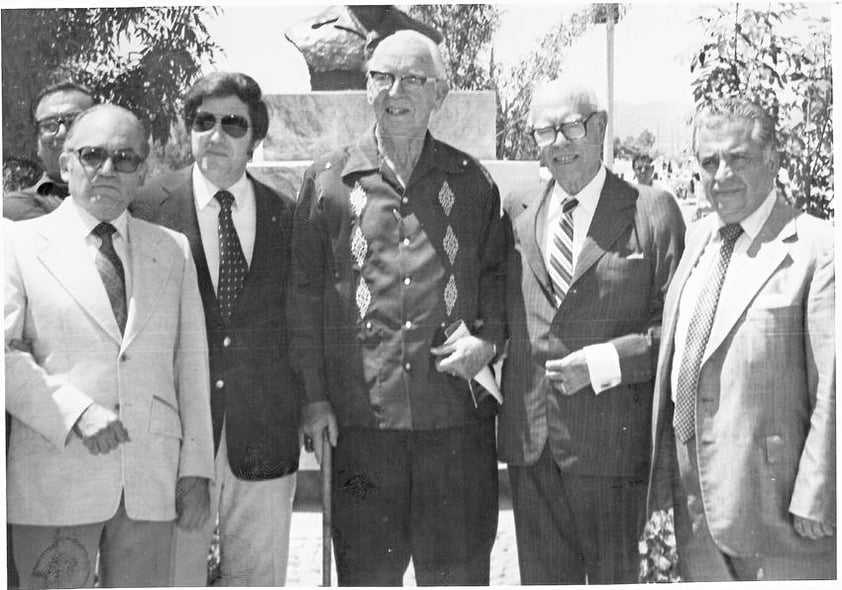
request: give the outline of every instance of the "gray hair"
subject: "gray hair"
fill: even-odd
[[[410,47],[413,45],[420,45],[430,57],[434,70],[434,74],[437,79],[446,82],[447,78],[446,68],[438,45],[431,39],[425,35],[416,31],[415,30],[400,30],[384,38],[375,48],[366,65],[368,70],[370,64],[384,47],[388,48],[390,45],[395,44],[402,47]]]
[[[570,104],[578,106],[581,111],[597,112],[604,110],[593,88],[572,77],[563,76],[553,80],[538,83],[533,90],[530,110],[528,117],[528,124],[532,126],[535,105],[544,102],[553,102],[566,101]]]
[[[694,153],[697,149],[697,138],[699,130],[702,126],[709,127],[714,119],[724,119],[730,121],[752,121],[754,125],[752,136],[760,145],[763,150],[768,149],[773,151],[777,150],[776,126],[777,122],[776,117],[757,103],[748,99],[736,97],[727,97],[729,98],[718,99],[701,108],[694,117],[692,144]]]

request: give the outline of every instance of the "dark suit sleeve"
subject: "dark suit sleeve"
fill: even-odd
[[[485,229],[483,242],[480,246],[481,260],[481,269],[479,277],[479,317],[482,321],[481,327],[477,330],[476,335],[492,343],[501,351],[506,337],[505,328],[505,309],[504,305],[507,269],[506,269],[508,250],[511,242],[509,225],[504,219],[497,185],[491,182],[484,212]]]
[[[789,510],[792,514],[833,525],[836,521],[836,511],[835,386],[835,366],[836,362],[835,345],[835,275],[832,237],[828,235],[823,250],[817,254],[816,268],[809,287],[806,300],[804,343],[807,363],[807,381],[811,411],[809,428],[798,466],[798,471]]]
[[[312,166],[305,174],[294,214],[291,253],[291,286],[288,308],[288,319],[291,337],[290,346],[290,361],[294,370],[298,372],[305,384],[306,403],[327,400],[324,355],[324,312],[327,263],[330,250],[327,229],[316,185],[317,170]]]
[[[673,276],[684,248],[685,225],[679,208],[675,200],[668,192],[640,196],[649,200],[643,209],[643,223],[648,223],[651,240],[649,251],[653,259],[650,293],[649,318],[646,330],[640,333],[624,335],[610,340],[617,351],[619,357],[621,374],[621,383],[626,384],[646,382],[654,378],[657,359],[664,302],[668,287]]]

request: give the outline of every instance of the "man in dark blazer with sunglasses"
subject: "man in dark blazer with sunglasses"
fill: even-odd
[[[222,585],[281,586],[285,583],[292,507],[298,463],[299,383],[288,364],[285,313],[293,202],[245,173],[248,160],[269,129],[268,111],[257,82],[242,73],[214,73],[197,82],[185,95],[184,118],[190,134],[194,164],[154,183],[134,205],[136,214],[186,234],[193,250],[205,313],[210,353],[211,404],[216,455],[216,474],[211,489],[211,515],[219,513]],[[213,531],[213,517],[200,533],[178,531],[174,551],[174,586],[202,586],[207,582],[207,557]]]
[[[639,564],[637,541],[642,530],[645,502],[654,371],[664,295],[683,249],[684,225],[677,204],[669,194],[622,181],[601,163],[607,115],[599,106],[593,91],[574,80],[557,80],[536,88],[528,121],[552,180],[508,196],[503,205],[511,221],[515,247],[509,255],[506,306],[510,344],[503,372],[504,402],[500,408],[498,437],[499,457],[509,465],[521,578],[523,584],[635,583]]]

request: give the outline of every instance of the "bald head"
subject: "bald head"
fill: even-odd
[[[442,81],[446,81],[446,69],[438,45],[430,38],[416,31],[410,30],[400,30],[383,39],[374,50],[367,64],[369,70],[380,71],[378,64],[385,59],[392,59],[396,54],[407,60],[414,60],[419,66],[424,68],[428,76],[437,78]]]
[[[98,121],[102,119],[119,122],[120,127],[133,129],[137,142],[136,152],[145,159],[149,153],[148,135],[145,125],[133,112],[123,107],[109,103],[95,105],[85,110],[77,116],[66,137],[65,142],[66,147],[70,150],[80,147],[76,139],[80,129],[84,129],[88,124],[82,124],[83,120],[92,117]]]
[[[582,113],[589,113],[603,110],[600,105],[595,92],[592,88],[570,77],[562,77],[551,81],[540,83],[534,88],[529,117],[529,124],[534,127],[535,113],[549,107],[555,107],[561,104],[566,105],[570,110]]]

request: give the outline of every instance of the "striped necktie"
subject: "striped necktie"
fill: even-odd
[[[744,231],[739,224],[728,224],[719,229],[721,241],[717,259],[701,291],[689,325],[685,348],[680,365],[676,389],[676,398],[673,425],[677,438],[684,444],[695,436],[696,401],[702,358],[709,338],[725,274],[737,240]]]
[[[573,211],[578,204],[578,200],[574,198],[567,198],[562,203],[562,213],[554,234],[550,250],[550,264],[548,269],[556,300],[556,307],[560,306],[569,288],[573,274],[573,259],[572,255],[573,239]]]
[[[127,312],[125,278],[124,267],[113,245],[113,235],[117,230],[111,223],[101,222],[90,232],[100,239],[100,245],[95,258],[95,265],[100,275],[104,285],[116,320],[121,333],[124,334],[127,318]]]
[[[221,190],[214,195],[222,207],[218,217],[219,263],[219,271],[217,291],[217,299],[222,317],[227,322],[234,309],[248,270],[248,265],[242,250],[241,244],[232,219],[232,206],[234,202],[234,197],[230,192]]]

